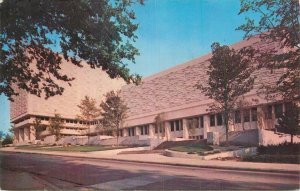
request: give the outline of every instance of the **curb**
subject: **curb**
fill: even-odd
[[[79,156],[71,156],[60,154],[40,153],[35,153],[19,151],[6,151],[0,150],[0,152],[15,153],[29,154],[42,155],[65,157],[72,158],[91,159],[95,159],[109,161],[113,160],[114,161],[132,162],[136,163],[147,164],[154,164],[170,166],[193,167],[196,168],[219,169],[222,170],[236,170],[243,171],[262,172],[282,173],[291,174],[298,174],[299,176],[299,170],[292,170],[274,169],[270,169],[252,168],[236,167],[220,166],[200,165],[202,164],[197,165],[189,164],[183,164],[174,162],[174,163],[157,162],[151,161],[141,161],[129,159],[123,159],[107,158],[93,157],[87,156],[89,157]]]

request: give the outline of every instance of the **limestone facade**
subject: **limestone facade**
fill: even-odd
[[[15,88],[19,93],[19,96],[14,97],[14,102],[10,102],[11,117],[11,121],[14,125],[15,131],[15,143],[31,142],[38,138],[43,137],[49,134],[45,127],[49,124],[49,119],[59,113],[64,120],[64,127],[62,130],[62,135],[77,135],[86,134],[87,129],[87,125],[77,120],[80,113],[78,106],[81,100],[86,96],[96,99],[97,103],[97,106],[99,106],[104,97],[104,94],[112,90],[120,90],[125,83],[122,79],[111,79],[105,72],[100,69],[91,69],[86,63],[82,63],[84,67],[82,68],[75,66],[71,62],[64,61],[62,64],[62,68],[61,72],[65,74],[69,77],[73,77],[76,79],[71,82],[71,86],[70,86],[63,82],[59,82],[65,89],[63,95],[59,95],[45,99],[43,96],[39,97],[29,94],[22,90]],[[33,124],[36,118],[41,120],[42,129],[35,129]]]
[[[147,135],[151,137],[162,137],[167,140],[186,139],[206,139],[208,132],[219,132],[221,136],[225,131],[223,124],[222,113],[213,114],[208,111],[210,104],[214,102],[204,95],[200,90],[195,87],[198,83],[205,85],[208,79],[207,71],[211,54],[203,56],[148,77],[143,80],[142,84],[138,86],[132,85],[122,86],[122,96],[130,109],[128,118],[125,122],[124,127],[123,134],[131,136],[142,135]],[[244,101],[248,103],[243,105],[231,115],[231,124],[228,131],[238,131],[257,128],[268,129],[274,128],[278,114],[284,112],[285,104],[280,102],[280,100],[274,101],[263,100],[263,96],[258,96],[257,91],[259,86],[263,83],[274,83],[278,78],[282,74],[283,70],[276,70],[271,73],[265,69],[255,70],[252,75],[256,77],[253,90],[244,95]],[[240,42],[230,46],[236,50],[251,44],[257,46],[263,47],[255,37],[251,39]],[[159,130],[155,128],[155,117],[163,114],[164,122],[164,130]]]
[[[209,60],[212,54],[208,54],[143,79],[141,85],[125,85],[124,81],[116,79],[110,79],[107,74],[99,69],[92,69],[88,67],[79,68],[67,62],[63,64],[62,71],[71,77],[75,77],[71,87],[66,86],[64,94],[47,99],[37,97],[21,91],[19,96],[11,104],[11,120],[15,127],[15,143],[30,142],[50,134],[46,129],[38,130],[33,127],[33,122],[35,118],[41,119],[42,125],[47,126],[50,118],[56,113],[60,114],[65,120],[64,128],[61,133],[66,136],[71,135],[97,134],[116,135],[116,132],[99,132],[96,128],[96,122],[92,122],[88,131],[87,126],[76,119],[79,112],[78,105],[85,95],[96,99],[100,103],[103,98],[103,94],[111,90],[121,89],[123,99],[129,108],[128,116],[120,132],[120,136],[138,136],[142,139],[149,137],[154,137],[167,140],[186,139],[206,139],[208,132],[218,132],[221,136],[225,131],[223,124],[222,114],[218,113],[211,113],[208,111],[209,105],[214,101],[206,97],[194,86],[198,83],[206,84],[208,77],[206,74],[209,64]],[[257,89],[261,83],[267,82],[272,83],[279,77],[282,71],[278,70],[271,73],[269,71],[260,69],[252,74],[257,77],[255,82],[254,89],[245,95],[243,100],[249,103],[239,108],[233,113],[229,131],[238,131],[257,128],[266,129],[274,128],[278,114],[284,112],[286,104],[279,101],[268,101],[257,95]],[[233,49],[239,49],[250,44],[257,44],[258,40],[254,38],[247,41],[242,41],[231,46]],[[161,127],[156,127],[154,120],[159,114],[163,120]]]

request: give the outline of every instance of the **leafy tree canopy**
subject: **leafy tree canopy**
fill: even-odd
[[[255,77],[251,76],[254,68],[252,66],[251,58],[245,57],[239,53],[239,51],[232,49],[226,45],[222,46],[218,43],[213,43],[211,47],[212,47],[212,57],[210,60],[210,64],[207,71],[208,78],[208,84],[204,85],[202,81],[199,81],[197,87],[199,89],[207,96],[215,101],[216,103],[210,105],[210,110],[213,112],[223,112],[224,121],[226,132],[226,140],[228,140],[228,125],[230,113],[236,107],[239,100],[244,94],[250,91],[253,87]]]
[[[53,136],[54,134],[56,138],[56,142],[57,141],[60,139],[61,133],[61,129],[62,129],[64,124],[64,120],[60,117],[62,116],[58,114],[55,114],[53,118],[50,118],[49,123],[49,130]]]
[[[0,94],[4,94],[11,99],[13,95],[17,95],[12,86],[15,84],[20,88],[38,96],[44,93],[46,98],[63,93],[64,89],[57,81],[63,81],[69,84],[73,79],[64,74],[61,70],[62,59],[65,59],[80,67],[83,59],[89,64],[91,68],[100,68],[105,71],[111,78],[122,78],[128,83],[132,82],[137,83],[140,81],[140,76],[135,74],[131,74],[125,62],[135,62],[135,56],[138,55],[138,51],[132,44],[137,38],[135,32],[139,26],[134,22],[135,14],[131,7],[135,3],[139,3],[143,4],[143,0],[70,0],[66,1],[58,0],[4,0],[0,5]],[[29,67],[34,60],[36,64],[34,68]]]
[[[88,97],[90,96],[85,96],[85,98],[81,100],[80,106],[79,104],[78,107],[79,108],[81,113],[78,116],[79,119],[84,120],[88,122],[95,119],[100,116],[101,112],[100,114],[101,110],[96,106],[96,100],[92,98]]]
[[[100,104],[101,110],[102,108],[101,115],[102,117],[101,122],[103,126],[104,127],[114,129],[119,129],[124,121],[126,119],[127,115],[128,108],[124,101],[122,100],[120,95],[120,91],[114,92],[116,91],[109,91],[105,96],[105,101],[104,101]]]
[[[253,17],[246,17],[246,22],[237,29],[245,32],[245,39],[257,35],[265,46],[256,47],[252,46],[245,48],[245,54],[249,53],[253,54],[253,48],[255,52],[254,57],[261,67],[265,67],[271,70],[286,68],[274,85],[264,84],[261,88],[261,92],[265,94],[267,98],[275,98],[279,96],[291,101],[300,99],[300,76],[300,17],[299,0],[241,0],[241,5],[240,14],[249,14]],[[276,46],[274,49],[274,42],[276,42]]]
[[[278,125],[276,125],[276,127],[277,131],[283,133],[290,134],[291,138],[291,143],[293,143],[293,136],[300,135],[300,109],[298,105],[294,103],[288,103],[290,104],[286,104],[286,110],[282,116],[278,119]]]

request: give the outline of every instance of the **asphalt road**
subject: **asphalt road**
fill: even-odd
[[[281,189],[286,190],[299,189],[299,174],[244,171],[200,168],[150,164],[107,160],[74,158],[31,154],[3,153],[0,152],[0,161],[1,165],[0,178],[0,188],[6,190],[17,190],[24,189],[31,190],[35,189],[66,190],[92,190],[96,189],[113,190],[190,190],[265,190],[277,190]],[[146,155],[141,155],[141,157],[146,157]]]

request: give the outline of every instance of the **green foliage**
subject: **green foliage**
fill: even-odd
[[[293,143],[293,136],[298,135],[300,135],[300,114],[299,110],[300,110],[299,106],[296,105],[298,104],[292,103],[288,104],[286,104],[286,110],[282,116],[278,119],[278,125],[276,125],[276,128],[278,132],[289,134],[291,137],[291,143]]]
[[[258,154],[261,155],[267,154],[268,155],[300,155],[300,143],[294,144],[283,143],[278,145],[277,145],[259,146],[257,149]]]
[[[14,143],[13,142],[13,136],[11,134],[7,133],[2,142],[2,145],[6,145]]]
[[[170,150],[181,152],[196,153],[198,153],[208,151],[212,151],[213,149],[213,148],[207,145],[203,145],[199,144],[198,145],[194,145],[178,146],[170,148]]]
[[[101,113],[101,111],[96,105],[96,100],[92,98],[88,97],[90,96],[85,96],[85,98],[81,100],[81,101],[80,105],[77,105],[80,110],[80,115],[77,116],[79,119],[90,122],[90,121],[95,119],[99,117]]]
[[[114,92],[116,91],[109,91],[105,96],[105,101],[104,101],[100,104],[101,110],[102,108],[101,117],[102,115],[101,123],[102,127],[113,130],[116,130],[117,134],[117,141],[118,143],[119,131],[119,130],[122,126],[124,121],[127,117],[127,114],[128,108],[124,101],[122,100],[120,95],[120,91]]]
[[[61,132],[61,130],[63,126],[64,122],[60,115],[59,114],[55,114],[54,117],[49,120],[49,129],[51,133],[52,134],[56,136],[56,140],[57,142],[60,138]]]
[[[13,95],[17,95],[13,88],[13,84],[20,88],[38,96],[45,94],[46,98],[63,93],[64,89],[62,83],[58,83],[63,81],[69,84],[74,79],[62,73],[61,69],[62,59],[72,62],[75,66],[82,66],[80,61],[85,60],[91,68],[100,68],[105,71],[111,78],[122,78],[128,83],[132,82],[137,83],[141,80],[141,76],[134,74],[131,75],[126,63],[131,62],[135,63],[135,56],[139,54],[137,49],[133,45],[137,38],[135,32],[139,26],[134,22],[135,14],[131,8],[133,4],[138,3],[143,4],[143,0],[116,0],[112,1],[108,0],[70,0],[66,1],[56,0],[4,0],[0,5],[0,76],[0,94],[4,94],[11,99]]]
[[[274,99],[278,97],[282,97],[287,100],[291,101],[300,99],[299,89],[300,79],[300,31],[299,0],[241,0],[241,5],[240,14],[251,14],[253,18],[246,17],[246,22],[237,29],[245,32],[245,39],[256,35],[264,45],[259,47],[255,45],[244,48],[243,53],[247,56],[251,55],[256,62],[259,63],[259,67],[267,68],[272,72],[273,70],[286,68],[282,72],[282,74],[275,84],[262,84],[259,92],[265,94],[266,98],[270,99]]]
[[[1,143],[4,136],[5,135],[3,131],[0,131],[0,139]]]
[[[247,156],[243,157],[243,161],[256,162],[280,163],[287,163],[300,164],[300,145],[299,143],[295,144],[282,143],[282,144],[277,145],[259,146],[257,149],[257,155],[251,156]]]
[[[79,107],[80,111],[81,114],[77,116],[79,119],[87,122],[88,130],[88,140],[89,142],[90,130],[90,123],[93,119],[94,120],[100,116],[101,112],[101,111],[96,105],[96,100],[87,96],[85,96],[85,98],[81,100],[81,101],[80,105],[76,105]]]
[[[250,58],[244,57],[237,51],[231,49],[227,46],[222,46],[218,43],[212,43],[212,57],[210,60],[210,64],[208,68],[207,74],[209,77],[207,86],[205,86],[202,81],[198,82],[197,88],[201,90],[205,95],[212,99],[216,101],[216,104],[210,105],[210,110],[214,112],[223,112],[224,121],[226,132],[226,140],[228,140],[228,125],[230,113],[236,106],[241,96],[250,91],[253,87],[254,80],[255,78],[251,76],[253,69]]]
[[[300,159],[299,155],[270,155],[266,154],[264,155],[258,155],[250,156],[246,156],[241,159],[244,161],[253,162],[257,162],[274,163],[285,163],[296,164],[300,164]]]

